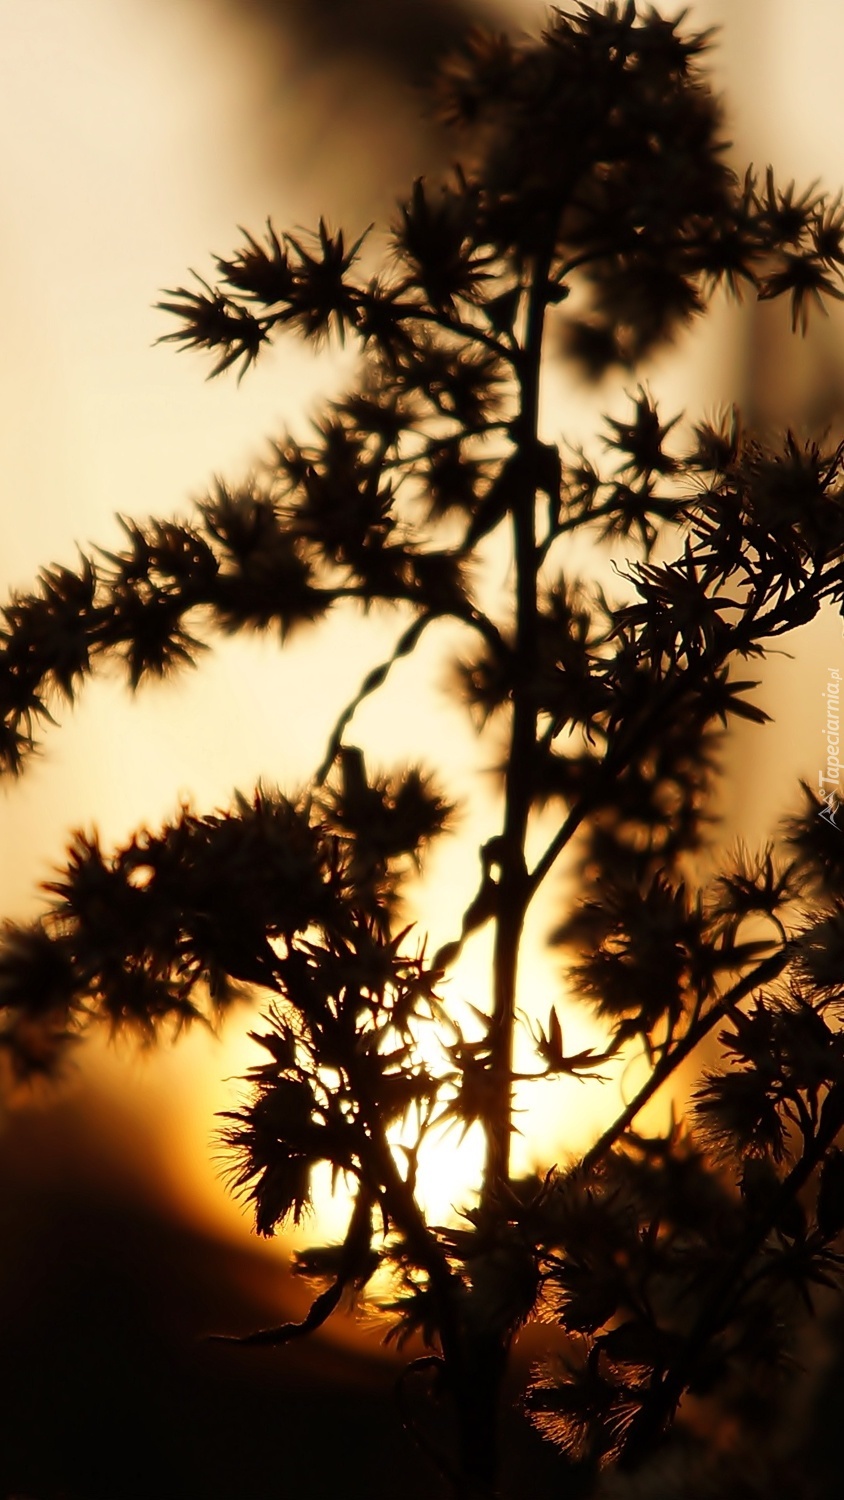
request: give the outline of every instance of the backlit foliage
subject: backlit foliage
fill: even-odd
[[[304,1322],[254,1334],[251,1343],[280,1343],[320,1326],[346,1294],[391,1268],[388,1338],[428,1345],[402,1386],[413,1427],[414,1390],[426,1387],[451,1409],[455,1442],[437,1461],[461,1495],[492,1496],[497,1479],[496,1418],[511,1339],[528,1319],[545,1319],[553,1357],[532,1377],[524,1407],[587,1485],[620,1495],[644,1466],[658,1493],[711,1494],[714,1470],[701,1433],[729,1430],[741,1465],[787,1389],[802,1324],[841,1276],[844,1215],[844,841],[810,790],[775,847],[722,854],[720,874],[701,889],[692,856],[713,834],[719,744],[735,718],[764,725],[752,663],[844,594],[844,445],[756,438],[735,414],[696,425],[660,412],[643,382],[600,425],[603,447],[588,455],[538,431],[538,389],[549,341],[575,380],[631,369],[703,311],[716,288],[787,299],[796,328],[816,302],[843,295],[844,213],[837,198],[734,172],[701,61],[710,38],[633,4],[553,12],[541,40],[515,41],[476,30],[439,76],[438,108],[460,134],[463,163],[443,184],[419,179],[396,211],[381,272],[361,271],[366,245],[321,221],[315,235],[252,234],[205,279],[165,294],[176,343],[211,353],[214,373],[247,368],[280,333],[350,341],[360,354],[357,385],[318,416],[309,439],[281,438],[267,474],[241,487],[219,483],[189,522],[124,520],[124,547],[44,570],[34,588],[5,606],[0,646],[1,764],[17,775],[56,711],[105,660],[121,659],[131,688],[195,661],[213,630],[303,633],[338,608],[394,607],[397,643],[341,717],[311,784],[292,797],[264,788],[207,817],[190,811],[110,852],[77,834],[42,919],[6,929],[0,956],[1,1046],[18,1073],[52,1069],[66,1044],[97,1020],[146,1035],[220,1012],[250,988],[268,1005],[245,1101],[224,1118],[223,1136],[233,1187],[251,1203],[260,1235],[303,1220],[319,1163],[351,1186],[354,1204],[343,1244],[302,1253],[298,1269],[325,1285]],[[462,627],[450,679],[483,734],[507,735],[498,834],[480,849],[478,885],[438,953],[409,926],[402,890],[452,816],[446,789],[422,766],[374,772],[350,736],[353,712],[440,619]],[[535,1078],[577,1077],[594,1089],[623,1055],[643,1059],[646,1081],[585,1155],[525,1181],[510,1173],[516,973],[525,915],[564,855],[577,874],[549,937],[567,956],[567,993],[600,1018],[605,1045],[569,1054],[555,994],[532,1029]],[[420,1143],[476,1123],[487,1140],[478,1200],[456,1228],[428,1224],[416,1193]],[[488,1008],[472,1041],[449,1012],[445,978],[472,933],[494,930]],[[640,1111],[709,1042],[686,1117],[655,1136],[640,1134]],[[614,599],[572,571],[569,537],[622,540],[627,550]],[[512,548],[509,597],[494,611],[475,593],[473,563],[506,532]],[[541,810],[548,843],[532,865],[524,852]],[[419,1049],[420,1026],[437,1028],[439,1060]],[[401,1123],[407,1145],[393,1150],[388,1132]]]

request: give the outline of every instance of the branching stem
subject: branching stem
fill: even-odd
[[[536,520],[538,408],[544,322],[552,251],[546,249],[537,256],[528,301],[522,357],[519,363],[520,408],[512,429],[523,458],[521,489],[513,509],[516,625],[510,744],[505,777],[505,809],[501,842],[499,892],[495,921],[493,1005],[489,1034],[489,1108],[486,1122],[487,1152],[481,1209],[491,1209],[510,1173],[512,1048],[519,949],[524,920],[531,894],[525,861],[525,842],[532,799],[537,720],[535,693],[538,618]]]

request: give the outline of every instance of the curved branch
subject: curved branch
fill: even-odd
[[[325,755],[314,776],[314,784],[318,787],[323,785],[340,750],[344,734],[360,706],[385,683],[391,669],[401,659],[413,651],[427,626],[434,620],[442,617],[436,614],[428,613],[418,616],[401,635],[390,657],[367,673],[357,693],[342,711],[329,737]]]
[[[244,1336],[210,1335],[208,1340],[254,1347],[279,1346],[315,1331],[325,1323],[337,1307],[347,1286],[361,1276],[361,1269],[370,1250],[372,1231],[371,1224],[372,1196],[368,1189],[360,1187],[356,1196],[342,1248],[338,1272],[333,1284],[316,1297],[305,1318],[298,1322],[293,1321],[274,1327],[255,1331]]]
[[[255,1347],[276,1347],[315,1331],[325,1323],[338,1305],[347,1282],[339,1277],[333,1284],[316,1298],[305,1318],[299,1322],[292,1321],[275,1327],[255,1331],[243,1336],[214,1334],[208,1335],[208,1341]]]
[[[464,614],[453,610],[446,614],[438,611],[426,612],[417,617],[403,632],[389,657],[367,673],[356,695],[343,709],[329,737],[326,753],[314,776],[314,784],[318,787],[323,785],[342,745],[343,736],[360,706],[384,684],[393,666],[401,659],[411,654],[428,625],[439,620],[451,618],[470,625],[493,644],[503,649],[503,642],[499,632],[492,622],[479,611],[468,605]],[[338,597],[361,597],[360,592],[352,590],[339,590]]]

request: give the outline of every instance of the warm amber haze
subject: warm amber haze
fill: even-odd
[[[104,19],[69,104],[60,65],[72,40],[59,23],[40,65],[56,84],[32,128],[56,143],[65,117],[98,186],[66,174],[60,233],[87,299],[60,298],[64,345],[41,301],[15,334],[63,441],[17,469],[39,525],[10,539],[2,756],[16,773],[38,739],[49,751],[8,793],[8,839],[32,860],[10,859],[0,978],[17,1107],[27,1111],[18,1076],[45,1068],[97,1017],[122,1036],[118,1050],[88,1041],[69,1077],[136,1098],[163,1142],[151,1171],[178,1212],[236,1239],[238,1205],[222,1208],[221,1162],[265,1235],[291,1234],[318,1291],[246,1344],[296,1343],[366,1285],[394,1327],[429,1348],[400,1387],[406,1424],[446,1484],[480,1497],[496,1493],[496,1423],[510,1347],[537,1314],[563,1330],[566,1358],[530,1384],[531,1415],[583,1478],[600,1461],[632,1473],[677,1452],[672,1424],[706,1470],[702,1432],[734,1421],[740,1383],[789,1352],[758,1341],[762,1323],[788,1328],[787,1288],[836,1280],[839,1207],[837,803],[816,800],[816,762],[830,768],[829,680],[838,681],[840,452],[833,441],[842,384],[834,336],[820,334],[783,395],[758,351],[788,337],[787,299],[797,328],[840,292],[840,201],[777,176],[733,177],[695,33],[714,17],[709,5],[678,28],[625,6],[552,17],[543,44],[473,33],[439,88],[443,114],[465,126],[466,175],[418,178],[383,235],[356,239],[385,187],[365,179],[344,236],[295,173],[277,206],[243,147],[215,145],[206,189],[193,156],[225,137],[216,80],[252,111],[259,68],[236,85],[228,56],[272,34],[264,5],[241,31],[221,3],[215,39],[187,4],[172,11],[163,66],[140,9]],[[126,172],[119,125],[137,143],[137,111],[111,75],[131,36],[137,97],[158,105],[146,199]],[[134,293],[154,254],[163,311],[124,320],[107,306],[100,265],[119,261]],[[729,850],[734,834],[757,847],[796,800],[796,770],[813,793],[777,857]],[[716,285],[745,286],[749,357],[720,290],[711,305],[714,332],[695,343],[696,320]],[[219,1043],[198,1027],[161,1060],[126,1043],[227,1014]],[[163,335],[204,351],[224,380],[197,386],[198,360],[148,346]],[[775,56],[791,11],[770,6],[754,31]],[[761,727],[780,687],[794,702],[778,738]],[[181,671],[216,627],[222,635],[192,681]],[[712,416],[716,396],[745,399],[746,421]],[[36,26],[15,32],[18,59],[35,56]],[[33,915],[24,891],[45,873],[48,898]],[[37,575],[47,531],[60,565]],[[225,1116],[209,1167],[208,1119]],[[261,422],[276,443],[253,462]],[[762,131],[756,104],[745,103],[744,129]],[[68,826],[83,829],[56,872]],[[675,1118],[693,1089],[692,1129]],[[796,662],[776,655],[798,630]],[[784,410],[797,436],[774,435]]]

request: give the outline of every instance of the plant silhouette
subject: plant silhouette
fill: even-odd
[[[295,798],[263,788],[208,816],[191,811],[110,851],[76,834],[42,920],[6,927],[0,960],[4,1052],[17,1072],[50,1071],[68,1041],[97,1020],[152,1036],[169,1024],[219,1018],[236,995],[254,987],[267,1005],[247,1102],[226,1116],[223,1134],[234,1186],[252,1202],[259,1235],[302,1220],[319,1163],[350,1184],[353,1202],[343,1243],[300,1254],[297,1267],[321,1286],[304,1321],[258,1332],[241,1342],[278,1345],[321,1327],[345,1297],[392,1273],[383,1306],[392,1339],[425,1341],[400,1382],[405,1419],[457,1494],[482,1498],[498,1493],[497,1415],[513,1336],[529,1320],[545,1319],[554,1358],[530,1377],[526,1413],[560,1449],[572,1484],[619,1494],[644,1467],[654,1489],[687,1495],[726,1486],[712,1434],[729,1422],[738,1451],[776,1408],[815,1297],[840,1283],[844,1218],[844,824],[836,825],[838,680],[830,683],[828,779],[804,792],[776,847],[722,855],[720,875],[701,887],[694,858],[710,834],[721,741],[733,718],[765,723],[748,662],[844,597],[844,444],[757,440],[735,414],[690,426],[663,417],[643,384],[603,429],[604,461],[539,434],[539,394],[551,344],[578,381],[640,364],[703,310],[716,287],[787,299],[796,331],[813,303],[842,296],[844,213],[838,198],[733,173],[701,60],[711,38],[631,4],[553,12],[539,41],[473,31],[439,74],[438,108],[462,136],[464,163],[439,185],[419,179],[398,209],[381,271],[361,273],[366,246],[321,222],[314,235],[250,234],[209,280],[164,294],[178,344],[211,352],[214,373],[247,368],[280,332],[353,341],[361,356],[357,387],[326,407],[307,443],[286,437],[265,476],[236,488],[219,483],[190,522],[124,520],[125,546],[50,569],[5,608],[0,665],[3,767],[17,775],[56,705],[106,661],[122,658],[132,688],[194,661],[209,630],[305,633],[340,605],[394,609],[398,640],[341,716],[311,783]],[[436,775],[417,765],[375,775],[351,737],[354,711],[441,620],[462,634],[451,682],[484,734],[501,747],[498,832],[478,850],[479,879],[451,940],[432,953],[407,924],[401,893],[452,813]],[[568,955],[567,996],[601,1018],[605,1043],[569,1053],[555,995],[532,1032],[535,1079],[579,1078],[593,1089],[621,1057],[641,1054],[647,1078],[584,1156],[530,1180],[511,1172],[517,972],[528,910],[562,863],[576,874],[551,940]],[[416,1193],[419,1146],[453,1124],[479,1126],[487,1144],[477,1200],[454,1228],[429,1223]],[[485,928],[493,933],[488,1007],[470,1033],[450,1010],[445,980],[466,944]],[[710,1042],[686,1121],[647,1137],[639,1115]],[[615,598],[574,574],[572,536],[623,542]],[[508,539],[510,593],[492,609],[475,586],[475,562]],[[418,1046],[422,1027],[439,1035],[438,1062]],[[543,852],[528,860],[528,836],[547,830]]]

